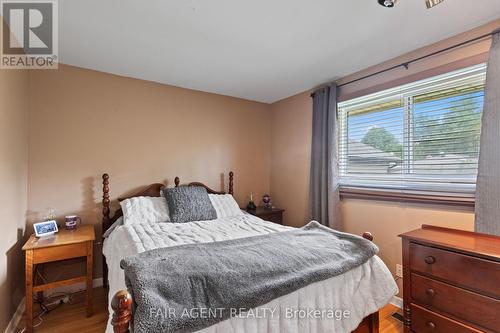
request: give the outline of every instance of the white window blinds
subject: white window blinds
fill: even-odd
[[[374,94],[339,103],[339,161],[341,173],[341,185],[348,186],[407,191],[443,192],[460,195],[474,193],[478,162],[479,142],[483,104],[486,65],[478,65]]]

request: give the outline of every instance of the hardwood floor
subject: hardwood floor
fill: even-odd
[[[94,315],[88,318],[86,316],[84,301],[85,301],[85,293],[78,293],[73,295],[71,302],[59,306],[43,316],[41,324],[34,329],[34,333],[104,333],[106,326],[108,317],[107,302],[107,291],[103,288],[95,288],[93,291],[93,303]],[[23,319],[15,333],[20,333],[25,325]],[[33,311],[35,314],[40,312],[39,308],[36,304]],[[41,321],[35,317],[32,324],[36,325]]]
[[[387,304],[386,306],[382,308],[379,312],[380,320],[379,326],[380,332],[378,333],[403,333],[403,323],[391,316],[393,313],[397,312],[402,315],[402,310],[397,307],[391,304]]]
[[[107,305],[107,294],[105,289],[101,288],[97,288],[93,290],[94,300],[94,315],[87,319],[85,315],[84,293],[75,294],[71,302],[57,307],[49,313],[44,315],[41,324],[34,329],[34,333],[101,333],[105,330],[108,316]],[[401,310],[394,306],[389,304],[380,310],[380,333],[399,333],[403,332],[403,324],[391,316],[395,312]],[[22,321],[15,333],[21,332],[24,325],[24,321]],[[39,308],[35,306],[34,313],[38,313]],[[36,317],[33,324],[40,323]]]

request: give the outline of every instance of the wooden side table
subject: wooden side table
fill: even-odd
[[[26,278],[26,333],[33,333],[33,293],[43,292],[45,290],[77,283],[86,283],[86,311],[87,317],[92,316],[92,278],[93,256],[93,243],[95,239],[94,227],[91,225],[80,225],[76,230],[61,230],[53,236],[38,238],[33,234],[22,248],[25,252]],[[86,257],[86,275],[68,279],[37,285],[34,284],[34,278],[33,273],[35,265],[51,262],[75,258]]]
[[[258,217],[264,220],[280,224],[283,224],[283,215],[284,209],[274,208],[257,207],[257,209],[255,210],[247,210],[248,213]]]

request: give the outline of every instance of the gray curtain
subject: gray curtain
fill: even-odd
[[[334,229],[341,230],[342,226],[340,216],[340,201],[338,184],[339,176],[337,153],[337,89],[336,85],[330,85],[314,92],[313,97],[312,143],[310,177],[310,204],[311,218]]]
[[[493,40],[490,52],[487,73],[484,109],[482,118],[481,141],[480,145],[479,166],[476,193],[475,224],[475,230],[478,232],[496,235],[500,235],[500,30],[493,35]]]

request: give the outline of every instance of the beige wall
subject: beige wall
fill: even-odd
[[[312,101],[308,93],[302,93],[271,105],[272,140],[271,145],[272,149],[271,166],[271,193],[274,206],[286,209],[284,219],[287,225],[300,227],[309,219],[309,166],[311,150],[312,110]]]
[[[271,129],[268,105],[234,98],[184,89],[62,65],[58,70],[32,71],[30,83],[31,100],[30,127],[29,201],[30,221],[38,219],[46,213],[48,207],[54,207],[60,219],[66,214],[73,213],[79,214],[85,223],[99,224],[102,192],[101,175],[105,172],[110,173],[110,186],[112,199],[153,182],[166,182],[172,187],[174,176],[180,176],[181,182],[200,181],[216,189],[221,189],[221,179],[224,172],[227,190],[227,172],[235,171],[235,198],[243,205],[252,191],[258,198],[270,189],[270,148]],[[96,277],[101,275],[101,256],[95,255]]]
[[[27,95],[29,79],[28,71],[6,70],[0,70],[0,224],[1,228],[0,247],[0,332],[3,332],[23,296],[24,291],[23,260],[21,251],[27,207],[28,148],[28,100]]]

